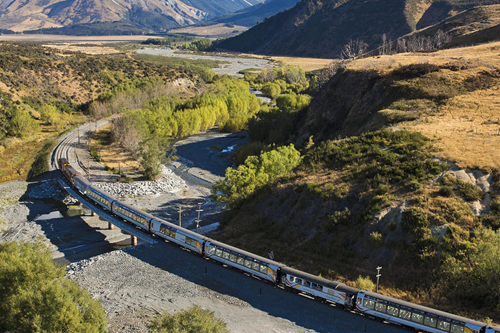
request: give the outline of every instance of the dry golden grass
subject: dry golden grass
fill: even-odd
[[[243,32],[249,29],[248,27],[236,25],[231,27],[227,26],[222,23],[206,26],[198,26],[186,27],[175,29],[170,30],[169,33],[189,34],[198,36],[199,37],[205,37],[209,38],[222,37],[226,38],[234,36]]]
[[[117,143],[105,144],[100,139],[90,139],[90,145],[94,147],[100,148],[100,154],[102,162],[110,168],[119,169],[126,174],[135,173],[142,169],[134,156]],[[99,130],[94,137],[108,139],[110,136],[110,129],[111,125],[107,125]]]
[[[59,50],[64,51],[81,52],[87,54],[98,55],[119,53],[122,52],[112,47],[106,46],[97,46],[93,45],[85,46],[80,43],[75,44],[71,43],[60,43],[56,44],[47,44],[42,46],[50,47]]]
[[[407,122],[400,126],[406,129],[420,132],[428,137],[435,140],[435,145],[443,150],[435,154],[441,157],[455,162],[461,167],[475,167],[500,169],[500,86],[497,85],[485,90],[478,90],[454,97],[445,102],[436,113],[413,122]],[[462,80],[486,71],[490,71],[494,68],[500,68],[500,42],[471,47],[452,49],[429,53],[411,53],[367,58],[357,60],[349,64],[349,68],[363,70],[370,69],[385,72],[389,71],[399,66],[417,63],[427,63],[442,65],[449,63],[468,64],[466,69],[446,74],[455,79]]]
[[[335,60],[331,59],[313,58],[309,58],[287,57],[282,57],[274,56],[269,59],[282,62],[285,65],[289,65],[296,66],[300,68],[305,72],[319,69],[324,68],[331,64]]]

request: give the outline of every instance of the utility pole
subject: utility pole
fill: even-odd
[[[382,268],[383,267],[379,266],[377,268],[377,272],[376,279],[377,277],[376,288],[376,292],[378,293],[379,280],[380,276],[381,276],[380,271]]]
[[[179,227],[181,227],[181,217],[182,209],[182,205],[179,204],[178,206],[179,210]]]
[[[195,220],[196,224],[196,231],[198,234],[199,223],[201,222],[200,215],[203,210],[201,208],[202,203],[199,203],[198,205],[198,209],[196,210],[198,213],[198,218]]]
[[[79,127],[77,128],[78,134],[78,144],[80,144],[80,138],[79,131]]]
[[[90,176],[90,156],[89,154],[88,162],[88,166],[87,171],[88,179],[89,183],[91,181]]]

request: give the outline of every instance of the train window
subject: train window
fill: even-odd
[[[244,258],[239,256],[237,258],[237,263],[240,265],[244,265]]]
[[[229,260],[229,253],[225,251],[223,251],[222,255],[223,259]]]
[[[363,301],[363,305],[368,308],[373,309],[374,309],[375,305],[374,301],[368,300],[369,299],[364,299]]]
[[[310,287],[311,283],[309,281],[305,280],[304,279],[304,284],[306,287]]]
[[[216,249],[216,256],[221,257],[222,257],[222,250],[218,249]]]
[[[424,324],[431,327],[436,327],[437,325],[437,319],[429,317],[426,316],[424,320]]]
[[[175,230],[168,229],[168,236],[172,237],[170,238],[175,238],[176,232]]]
[[[411,312],[406,310],[400,309],[399,317],[403,319],[410,320],[411,316]]]
[[[253,262],[252,265],[252,269],[258,271],[260,270],[260,264],[256,262]]]
[[[424,316],[421,314],[416,313],[412,313],[411,321],[418,323],[423,323],[424,319]]]
[[[245,264],[244,262],[245,267],[250,268],[252,267],[252,262],[250,260],[246,260],[245,258]]]
[[[399,314],[399,309],[395,307],[389,306],[387,306],[387,313],[393,316],[397,317]]]
[[[385,313],[386,311],[387,306],[385,304],[379,303],[375,303],[375,310],[380,312]]]
[[[464,327],[460,325],[452,324],[451,327],[450,332],[455,333],[463,333],[464,331]]]
[[[260,272],[266,274],[267,274],[267,266],[263,265],[260,265]]]
[[[230,261],[235,262],[236,262],[236,255],[232,254],[230,254],[230,258],[229,256]]]
[[[295,281],[297,284],[302,284],[302,279],[296,278]]]
[[[448,332],[450,329],[450,325],[451,327],[450,323],[449,323],[445,321],[438,320],[438,325],[437,325],[440,330]]]
[[[215,248],[213,247],[208,247],[208,253],[214,255],[215,253]]]

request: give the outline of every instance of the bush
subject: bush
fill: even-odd
[[[406,231],[410,231],[414,234],[416,238],[420,240],[431,233],[429,228],[430,226],[430,222],[428,214],[420,207],[410,207],[403,212],[403,227]]]
[[[454,194],[453,187],[446,185],[447,186],[442,186],[439,191],[439,193],[441,196],[448,197],[452,197]]]
[[[383,237],[381,233],[376,231],[374,231],[370,233],[369,237],[369,241],[372,246],[377,248],[383,245]]]
[[[171,332],[188,333],[225,333],[229,332],[226,326],[226,323],[219,319],[214,317],[214,312],[203,309],[199,306],[196,305],[186,310],[181,310],[173,315],[166,313],[154,319],[151,323],[149,329],[149,333],[167,333]]]
[[[484,193],[480,188],[473,184],[461,181],[459,181],[458,188],[461,194],[465,197],[466,201],[473,201],[482,200],[484,196]]]
[[[104,311],[100,303],[92,299],[87,291],[79,288],[77,284],[65,278],[65,272],[63,268],[56,268],[49,251],[45,246],[39,243],[33,244],[12,242],[0,244],[0,307],[0,332],[9,331],[13,333],[26,332],[105,332],[107,327],[107,319]]]
[[[373,291],[373,290],[375,287],[375,285],[371,280],[369,276],[363,277],[360,274],[356,281],[356,288],[361,289],[359,290]]]

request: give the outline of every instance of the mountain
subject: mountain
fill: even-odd
[[[484,43],[500,39],[500,34],[498,34],[500,21],[500,5],[489,5],[476,7],[462,12],[431,26],[416,31],[405,37],[411,38],[412,35],[421,36],[435,36],[438,30],[448,34],[451,40],[445,47],[455,47],[472,45]]]
[[[447,17],[475,6],[500,3],[500,0],[481,0],[471,1],[449,0],[302,0],[294,7],[268,19],[240,35],[220,42],[217,46],[222,49],[244,52],[250,52],[296,56],[331,58],[338,57],[342,47],[352,40],[361,40],[367,44],[368,49],[374,48],[381,44],[383,35],[392,40],[414,31],[418,28],[434,24]]]
[[[210,23],[228,23],[242,26],[251,27],[267,18],[275,15],[280,12],[295,6],[298,0],[270,0],[264,3],[240,10],[237,12],[220,17],[210,21]]]
[[[100,22],[111,22],[120,21],[129,22],[137,26],[143,26],[156,31],[164,31],[172,28],[197,23],[214,17],[218,15],[230,13],[262,2],[264,0],[201,0],[197,1],[179,0],[170,0],[166,1],[156,0],[73,0],[0,0],[0,28],[17,31],[34,30],[39,29]]]

